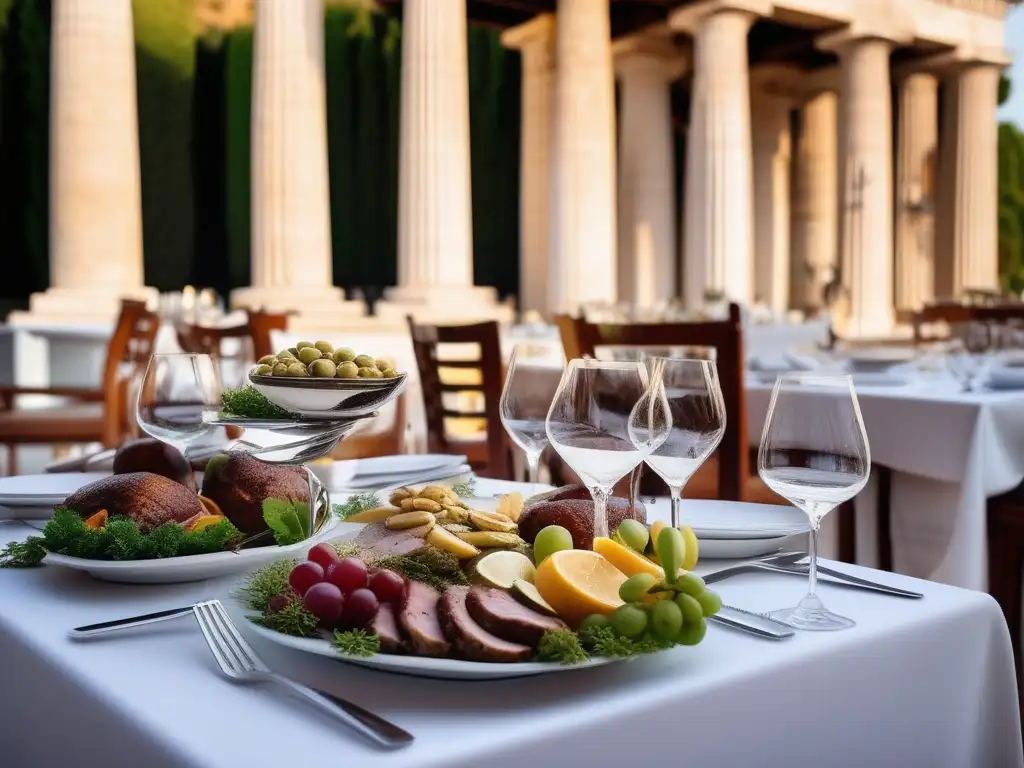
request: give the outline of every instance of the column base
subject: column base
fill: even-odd
[[[454,287],[425,286],[421,287],[395,287],[385,291],[385,299],[376,303],[375,308],[376,316],[387,325],[404,324],[406,315],[413,315],[418,322],[440,323],[464,323],[472,321],[495,320],[505,323],[515,321],[514,307],[498,302],[496,292],[493,288],[484,286]]]
[[[147,302],[151,307],[155,307],[160,296],[156,289],[143,287],[133,288],[105,288],[99,287],[75,288],[52,287],[43,292],[30,295],[29,311],[12,313],[7,320],[12,324],[81,323],[107,324],[115,321],[119,313],[122,299],[135,299]]]

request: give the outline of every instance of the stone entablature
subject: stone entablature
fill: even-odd
[[[953,7],[962,10],[974,13],[982,14],[1002,19],[1008,11],[1008,4],[1007,0],[932,0],[932,2]]]

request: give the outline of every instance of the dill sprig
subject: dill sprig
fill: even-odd
[[[259,616],[251,618],[254,622],[273,630],[281,633],[299,637],[314,637],[319,634],[317,617],[305,609],[302,600],[295,593],[292,598],[282,609],[272,612],[264,612]]]
[[[398,555],[381,557],[371,561],[374,567],[392,570],[403,575],[409,579],[426,583],[443,592],[451,585],[466,585],[470,583],[457,558],[452,554],[433,547],[427,547],[422,550],[405,555]]]
[[[225,390],[222,394],[222,407],[224,412],[232,415],[249,418],[266,419],[293,419],[295,415],[273,403],[251,386],[248,385],[242,388]]]
[[[332,644],[338,652],[346,656],[367,657],[373,656],[380,652],[380,639],[377,634],[359,629],[346,631],[335,631]]]
[[[276,561],[253,572],[238,591],[239,598],[252,610],[264,612],[272,598],[285,592],[289,587],[288,576],[298,561],[290,558]]]
[[[672,647],[674,643],[670,640],[663,641],[654,638],[649,635],[634,639],[624,637],[615,632],[609,625],[584,628],[579,634],[583,647],[596,656],[610,658],[622,658],[656,652]]]
[[[476,478],[470,477],[464,481],[451,486],[451,490],[458,496],[461,498],[468,498],[473,496],[476,488]]]
[[[576,633],[568,630],[546,631],[541,639],[536,652],[535,659],[542,662],[556,662],[567,665],[575,664],[583,662],[591,658],[582,645]]]
[[[33,536],[22,542],[10,542],[0,553],[0,568],[30,567],[40,565],[47,554],[47,550],[42,544],[41,538]]]
[[[335,504],[333,508],[334,514],[341,519],[344,520],[351,516],[367,510],[381,506],[376,493],[366,493],[364,494],[355,494],[350,497],[342,504]]]

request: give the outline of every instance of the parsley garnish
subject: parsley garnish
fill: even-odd
[[[333,508],[334,514],[343,520],[358,513],[381,506],[376,493],[367,493],[365,494],[355,494],[347,499],[343,504],[336,504]]]
[[[451,490],[458,496],[461,498],[473,497],[476,485],[476,479],[472,477],[462,482],[451,486]]]
[[[377,634],[358,629],[342,632],[336,630],[332,644],[336,650],[346,656],[371,657],[380,652],[380,639]]]
[[[580,663],[585,661],[591,657],[581,644],[577,634],[568,630],[546,631],[542,637],[537,649],[535,659],[542,662],[556,662],[568,665]]]
[[[285,546],[303,541],[309,537],[309,506],[306,502],[284,500],[271,498],[263,500],[262,509],[263,519],[271,530],[277,545]]]
[[[261,419],[291,419],[296,418],[293,414],[273,403],[251,386],[246,386],[239,389],[225,390],[222,395],[222,406],[225,413],[241,417]]]
[[[624,637],[615,632],[610,626],[588,628],[578,633],[583,646],[595,656],[611,658],[619,658],[657,652],[671,647],[675,644],[671,641],[663,641],[656,639],[649,635],[634,639]]]

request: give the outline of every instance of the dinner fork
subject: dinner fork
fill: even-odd
[[[407,746],[415,739],[411,734],[377,715],[332,694],[305,686],[272,672],[259,658],[232,622],[219,600],[199,602],[192,609],[204,637],[219,667],[226,677],[237,683],[274,682],[300,695],[327,713],[351,727],[378,746],[393,748]]]

